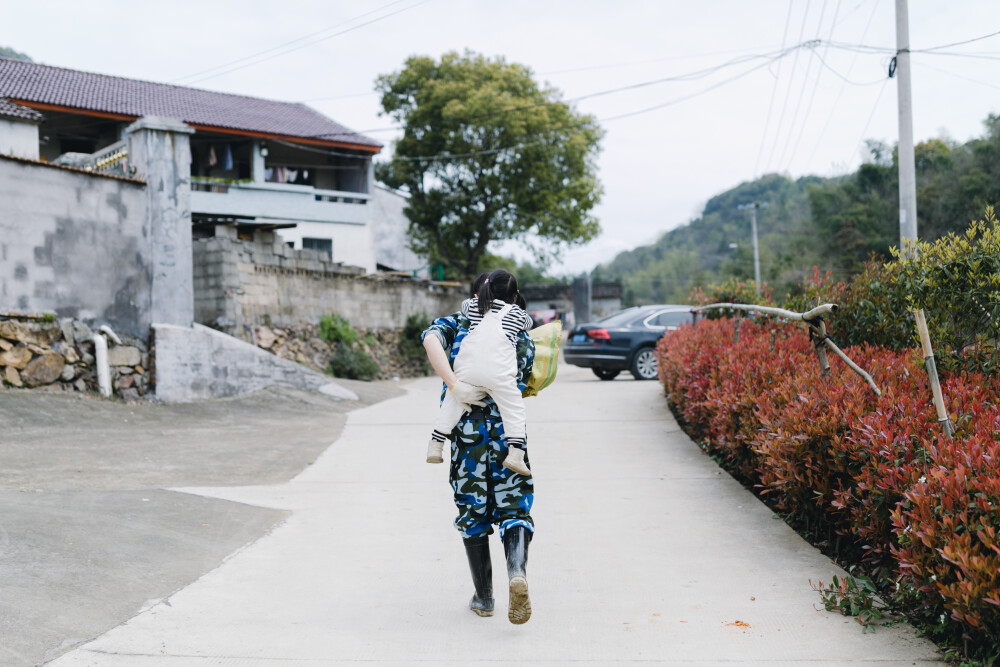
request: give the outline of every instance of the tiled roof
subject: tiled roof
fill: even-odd
[[[27,107],[14,103],[7,99],[0,97],[0,117],[12,117],[32,121],[42,121],[43,115],[36,111]]]
[[[263,134],[305,138],[377,148],[380,144],[339,124],[301,103],[284,102],[91,73],[0,57],[0,96],[30,102],[136,117],[150,115],[179,119],[187,123]]]

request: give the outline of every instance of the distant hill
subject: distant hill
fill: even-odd
[[[757,201],[769,204],[757,214],[762,281],[769,283],[777,300],[797,291],[814,265],[842,280],[858,272],[869,257],[889,258],[891,248],[899,244],[898,178],[896,148],[876,141],[868,141],[869,159],[853,173],[835,178],[804,177],[794,181],[774,174],[737,186],[709,200],[701,216],[685,226],[666,232],[656,243],[619,254],[612,262],[595,268],[594,280],[621,280],[624,288],[623,301],[628,305],[651,303],[686,303],[692,286],[719,283],[729,278],[753,279],[753,269],[749,211],[740,211],[737,206]],[[972,220],[983,218],[986,207],[1000,205],[1000,114],[986,117],[983,135],[961,144],[945,139],[933,138],[915,145],[919,238],[930,241],[951,232],[964,233]]]
[[[757,212],[759,251],[762,279],[775,287],[777,291],[794,289],[823,255],[823,248],[810,216],[808,187],[826,184],[828,179],[807,176],[794,181],[774,173],[753,181],[741,184],[709,200],[700,217],[684,226],[665,233],[656,243],[621,253],[609,264],[599,266],[595,271],[595,280],[621,280],[624,288],[624,300],[628,305],[648,303],[685,303],[692,286],[720,282],[730,277],[753,279],[753,262],[750,211],[738,209],[740,205],[756,202],[768,204]]]
[[[31,58],[25,54],[19,52],[9,47],[0,46],[0,57],[22,60],[30,62],[34,62]]]

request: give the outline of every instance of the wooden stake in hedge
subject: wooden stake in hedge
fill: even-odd
[[[922,347],[925,368],[927,372],[938,420],[944,432],[948,438],[953,438],[954,428],[944,404],[943,395],[937,372],[935,358],[931,343],[923,309],[913,311]]]

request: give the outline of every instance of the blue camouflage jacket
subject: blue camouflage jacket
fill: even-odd
[[[428,335],[434,335],[438,337],[448,355],[449,363],[453,366],[463,340],[468,333],[470,324],[469,319],[459,311],[450,315],[437,318],[421,335],[421,342]],[[531,373],[535,351],[534,343],[525,331],[518,332],[516,343],[516,354],[518,366],[517,379],[519,390],[524,391]],[[474,420],[489,419],[500,419],[499,411],[492,399],[487,396],[484,407],[473,406],[465,418]],[[445,386],[442,391],[442,401],[446,391]]]

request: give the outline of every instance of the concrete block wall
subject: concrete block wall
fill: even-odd
[[[233,228],[218,226],[215,238],[194,241],[195,320],[249,341],[251,327],[260,325],[287,326],[302,323],[317,324],[323,315],[338,314],[359,328],[402,329],[409,314],[423,313],[431,317],[454,312],[466,295],[466,286],[442,285],[404,278],[364,274],[363,269],[331,262],[319,251],[290,249],[273,232],[256,232],[253,241],[239,240]]]
[[[153,266],[145,182],[86,173],[47,164],[0,156],[0,311],[25,312],[52,312],[63,318],[79,319],[91,325],[109,324],[115,331],[145,338],[151,321]]]

